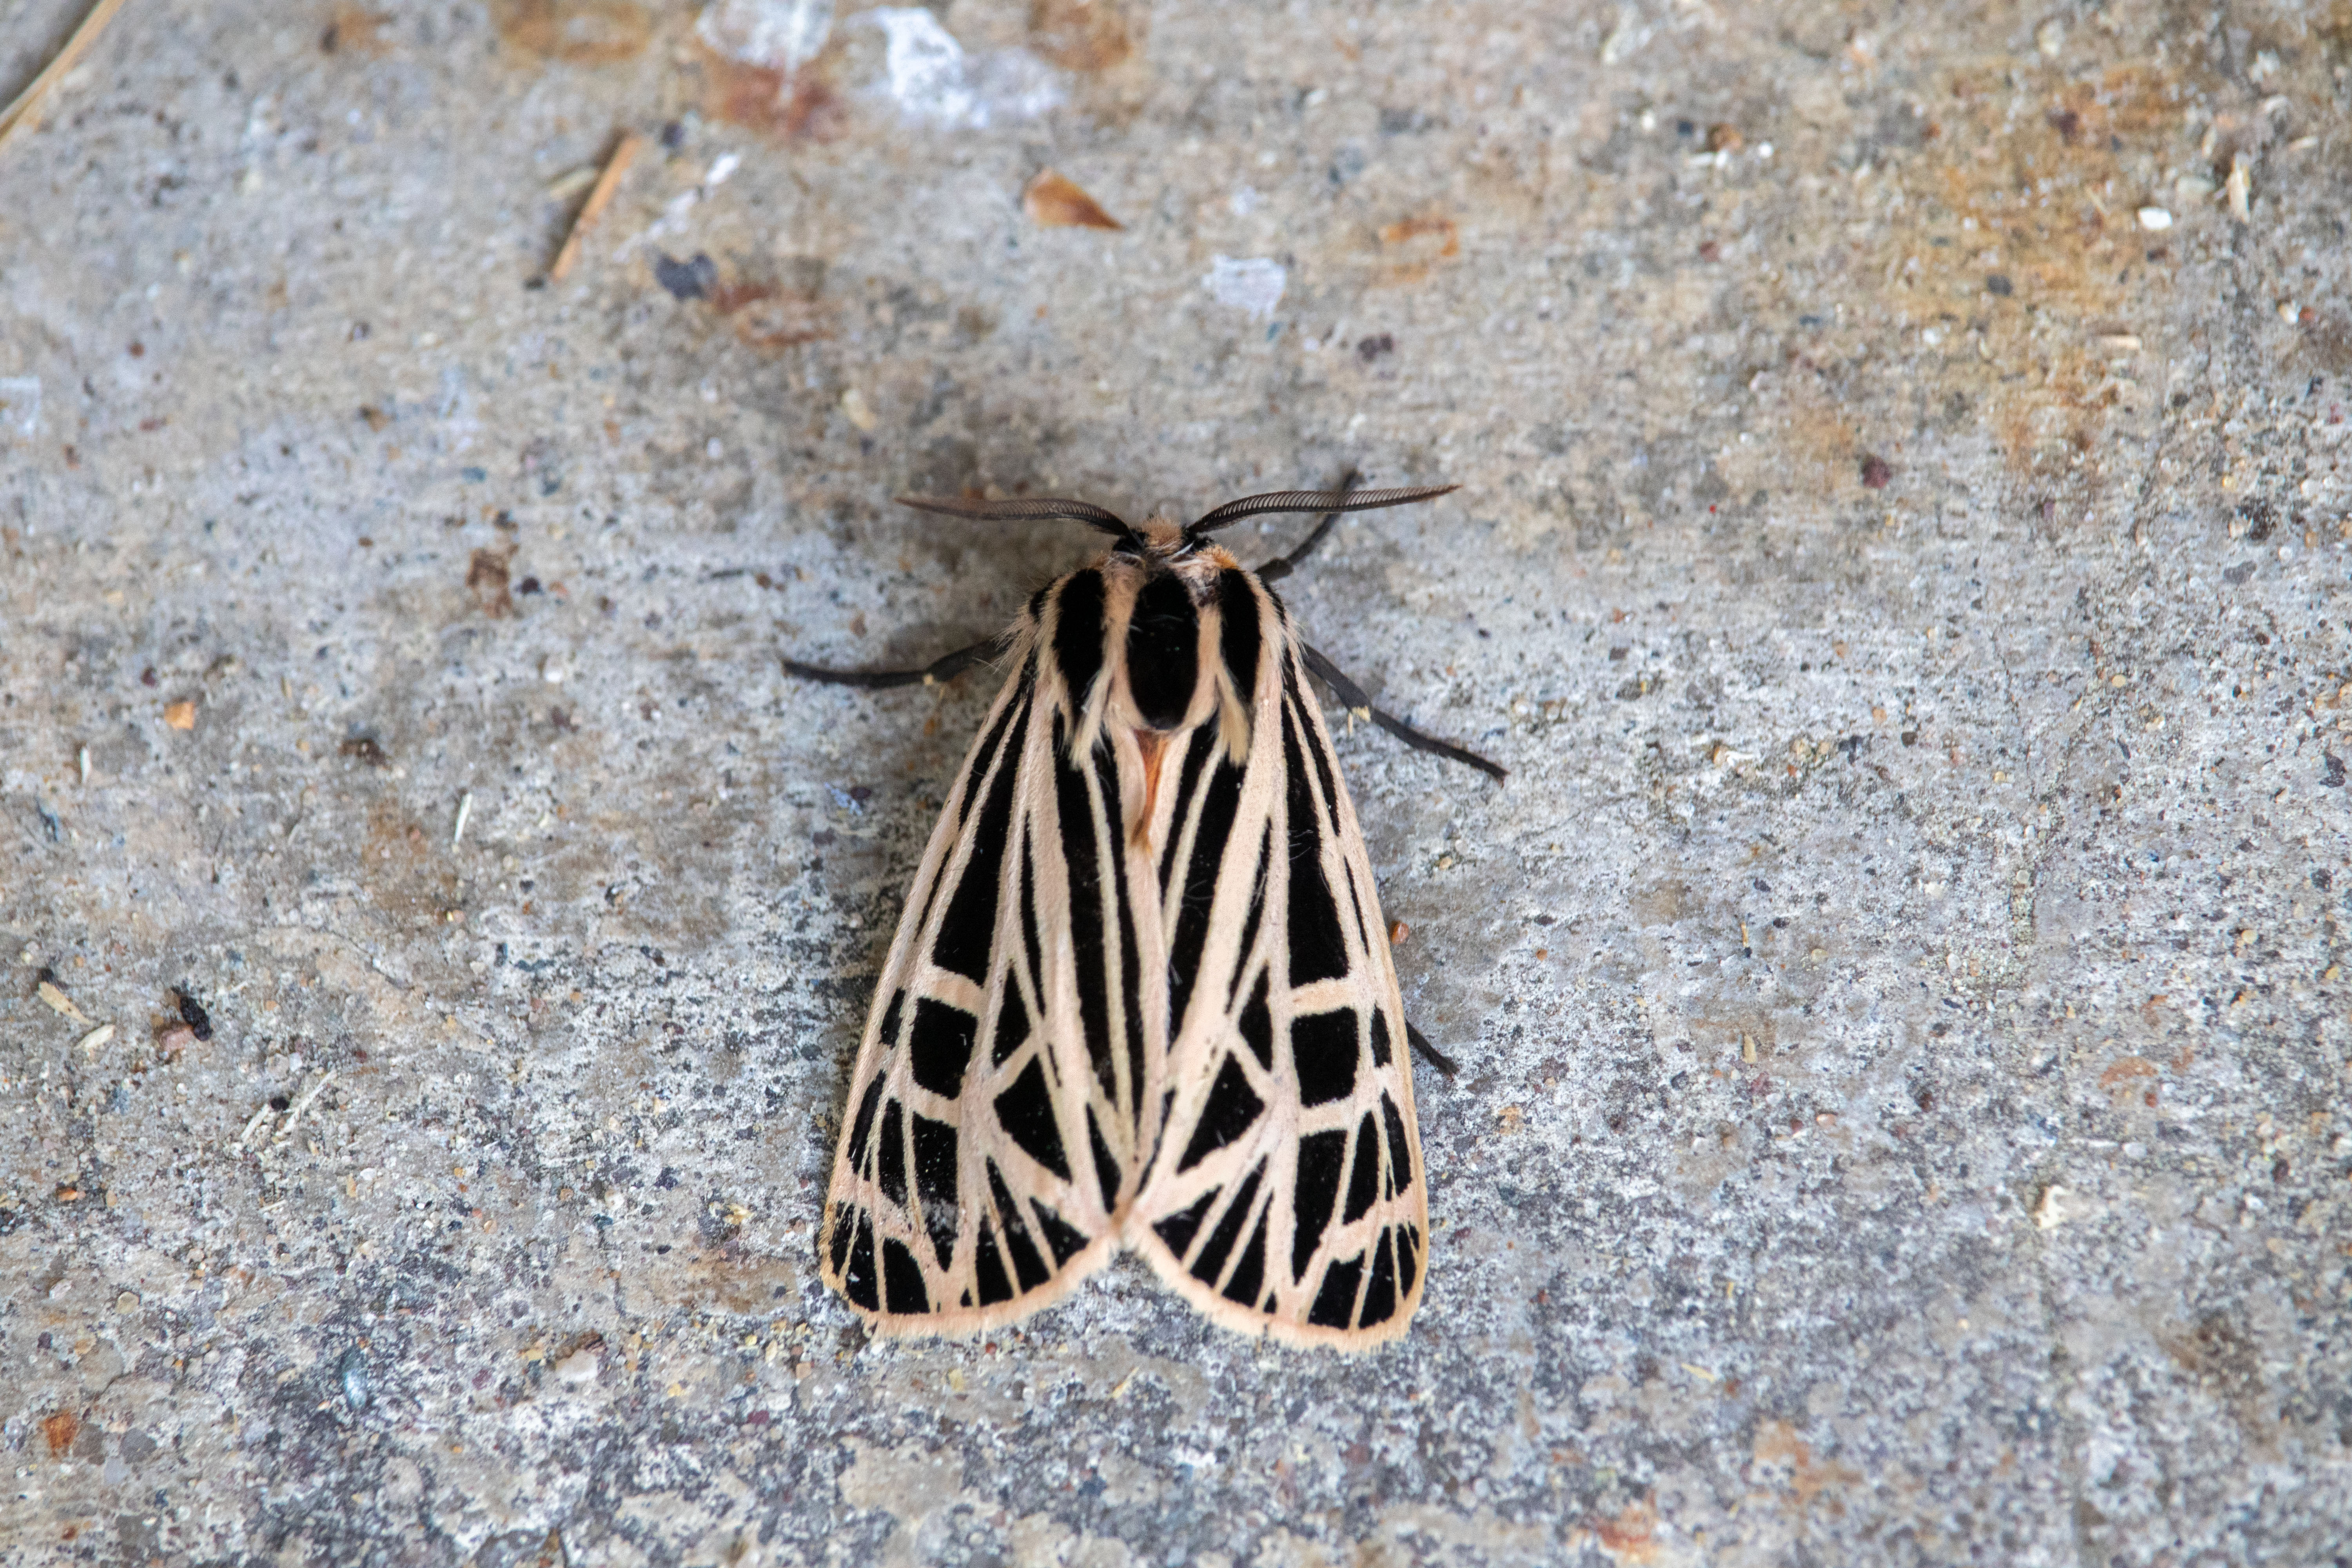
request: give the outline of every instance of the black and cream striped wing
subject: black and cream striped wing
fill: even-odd
[[[951,793],[911,888],[853,1073],[828,1196],[820,1262],[824,1276],[883,1333],[964,1332],[1014,1320],[1056,1300],[1116,1250],[1119,1217],[1139,1186],[1148,1115],[1156,1122],[1166,990],[1160,969],[1150,864],[1124,830],[1124,802],[1140,799],[1141,763],[1131,739],[1070,759],[1067,688],[1040,627],[1026,619],[1012,642],[1014,668]]]
[[[1170,1111],[1125,1234],[1167,1281],[1223,1326],[1291,1342],[1364,1347],[1402,1334],[1421,1298],[1429,1227],[1402,1002],[1363,841],[1306,674],[1299,643],[1277,601],[1245,574],[1231,573],[1249,586],[1248,606],[1226,592],[1225,658],[1253,715],[1246,760],[1235,764],[1208,724],[1186,737],[1176,787],[1155,813],[1171,974]],[[1252,671],[1236,671],[1235,610],[1254,614],[1262,630]]]

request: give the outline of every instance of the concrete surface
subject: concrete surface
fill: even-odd
[[[2350,11],[2342,4],[2011,7],[1617,3],[1214,5],[966,0],[930,13],[741,1],[719,16],[617,0],[322,5],[133,0],[34,132],[0,151],[0,1372],[10,1562],[131,1563],[2300,1563],[2343,1562],[2352,1530],[2352,1117],[2347,1108],[2352,597],[2347,591]],[[1367,1361],[1269,1350],[1207,1329],[1135,1266],[985,1344],[871,1344],[814,1278],[810,1236],[867,991],[935,804],[988,699],[984,681],[871,697],[789,684],[777,655],[901,663],[971,640],[1088,548],[1075,528],[978,531],[890,508],[906,489],[1069,491],[1133,510],[1328,480],[1358,463],[1378,482],[1463,481],[1444,504],[1352,521],[1290,595],[1324,645],[1387,703],[1515,769],[1500,790],[1360,731],[1343,743],[1418,1019],[1466,1068],[1420,1086],[1438,1228],[1428,1302],[1406,1342]],[[620,132],[649,139],[566,279],[541,277]],[[79,6],[45,0],[9,11],[0,92],[27,79]],[[1042,226],[1021,194],[1051,167],[1125,227]]]

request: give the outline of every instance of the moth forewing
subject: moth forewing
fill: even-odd
[[[1181,929],[1199,880],[1169,881],[1177,988],[1184,993],[1170,1050],[1171,1110],[1150,1174],[1125,1233],[1167,1281],[1223,1326],[1296,1342],[1364,1348],[1402,1333],[1420,1298],[1428,1229],[1402,1008],[1363,844],[1285,615],[1255,584],[1265,610],[1248,761],[1236,778],[1204,767],[1198,807],[1179,805],[1185,863],[1201,868],[1204,840],[1221,841],[1197,968],[1188,984]],[[1219,788],[1231,787],[1230,829],[1212,837]]]
[[[1133,1189],[1137,1164],[1131,1119],[1105,1114],[1088,1079],[1087,1049],[1072,1026],[1080,1016],[1075,947],[1065,928],[1072,900],[1066,847],[1079,828],[1059,817],[1065,758],[1055,744],[1034,626],[1022,625],[1013,641],[1013,672],[965,762],[914,881],[878,986],[856,1068],[834,1169],[820,1262],[824,1274],[882,1333],[964,1332],[1013,1321],[1061,1297],[1117,1247],[1116,1215]],[[1089,1115],[1127,1150],[1107,1201],[1087,1130]],[[1094,804],[1081,789],[1080,814]]]

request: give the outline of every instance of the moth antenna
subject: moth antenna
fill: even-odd
[[[1275,492],[1232,500],[1202,516],[1185,530],[1188,536],[1196,536],[1231,524],[1247,517],[1269,513],[1358,511],[1398,506],[1442,496],[1460,488],[1456,485],[1368,490],[1295,491]]]
[[[896,499],[898,503],[919,510],[974,521],[1013,521],[1068,520],[1082,521],[1100,531],[1122,538],[1134,536],[1132,528],[1114,512],[1095,504],[1070,498],[1020,498],[992,500],[969,500],[959,498],[902,496]]]

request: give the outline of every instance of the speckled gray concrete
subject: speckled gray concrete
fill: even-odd
[[[2347,686],[2348,14],[2342,5],[2005,9],[1963,28],[1931,7],[1483,3],[1266,8],[1015,0],[840,16],[790,89],[711,52],[688,14],[576,0],[328,9],[144,0],[127,8],[41,129],[0,153],[0,1339],[10,1562],[137,1563],[2319,1563],[2352,1539]],[[1406,1342],[1365,1360],[1273,1350],[1209,1330],[1132,1265],[988,1343],[872,1343],[815,1279],[810,1247],[847,1066],[900,893],[987,683],[869,697],[787,682],[777,654],[903,663],[971,639],[1088,547],[1072,529],[982,531],[891,509],[908,488],[1072,491],[1133,510],[1332,479],[1353,463],[1380,482],[1462,480],[1445,503],[1351,521],[1290,593],[1309,627],[1387,703],[1508,763],[1503,789],[1359,731],[1342,742],[1417,1017],[1466,1068],[1419,1084],[1437,1229],[1428,1300]],[[653,138],[569,279],[536,288],[593,166],[628,126]],[[1126,228],[1040,228],[1019,198],[1050,165]],[[74,7],[13,12],[13,89]]]

